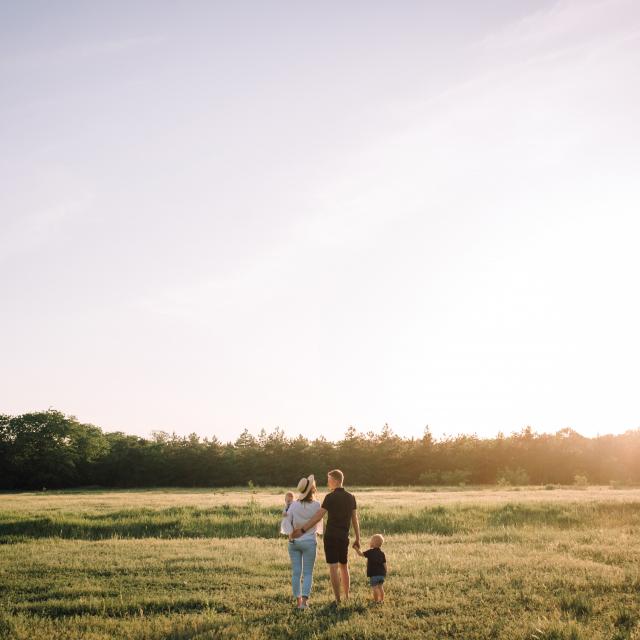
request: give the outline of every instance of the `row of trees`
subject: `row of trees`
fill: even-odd
[[[53,410],[16,416],[0,415],[0,489],[32,489],[74,487],[96,485],[109,487],[186,486],[214,487],[252,484],[291,486],[302,476],[313,472],[322,479],[328,469],[338,467],[344,471],[350,484],[382,485],[523,483],[542,484],[571,484],[577,475],[595,484],[614,482],[640,483],[640,429],[621,434],[587,438],[570,429],[563,429],[554,434],[537,434],[528,427],[517,433],[483,440],[472,434],[434,439],[427,428],[422,438],[400,438],[386,424],[380,433],[360,433],[350,427],[339,442],[331,442],[324,439],[289,438],[279,429],[254,436],[245,430],[235,442],[223,443],[215,437],[202,439],[195,434],[185,437],[155,431],[150,439],[117,432],[105,433],[99,428]]]

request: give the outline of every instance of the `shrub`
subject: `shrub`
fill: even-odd
[[[520,467],[515,468],[505,467],[497,471],[497,483],[502,486],[516,486],[529,484],[530,480],[529,476],[526,470]]]
[[[418,481],[420,485],[428,486],[430,485],[439,484],[439,472],[427,471],[420,474]]]
[[[584,475],[575,475],[574,478],[574,486],[579,487],[587,487],[588,485],[588,478]]]
[[[560,609],[565,613],[578,619],[588,617],[592,612],[592,604],[588,599],[581,595],[577,595],[570,597],[562,597],[560,601]]]
[[[434,471],[430,471],[422,473],[419,478],[419,483],[423,485],[465,485],[470,480],[471,472],[466,470],[456,469],[457,470]]]

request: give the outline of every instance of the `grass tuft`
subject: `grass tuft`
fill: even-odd
[[[593,608],[592,603],[583,594],[578,594],[579,595],[563,596],[560,600],[559,605],[561,610],[565,613],[577,619],[582,619],[587,617],[592,614]]]
[[[630,610],[625,608],[621,608],[617,613],[615,617],[614,625],[619,628],[624,630],[629,631],[634,627],[637,621],[637,614]]]

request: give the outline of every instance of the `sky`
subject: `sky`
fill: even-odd
[[[640,4],[634,0],[568,0],[281,2],[25,2],[0,2],[0,413],[15,414],[52,407],[104,428],[147,436],[153,429],[234,440],[244,428],[340,439],[347,426],[377,431],[386,423],[399,435],[475,433],[483,438],[524,428],[552,432],[568,426],[588,436],[640,428],[640,249]]]

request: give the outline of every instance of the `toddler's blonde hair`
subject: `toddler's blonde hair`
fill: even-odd
[[[374,547],[381,547],[384,542],[384,537],[380,534],[374,534],[371,539],[371,543],[372,543]]]

